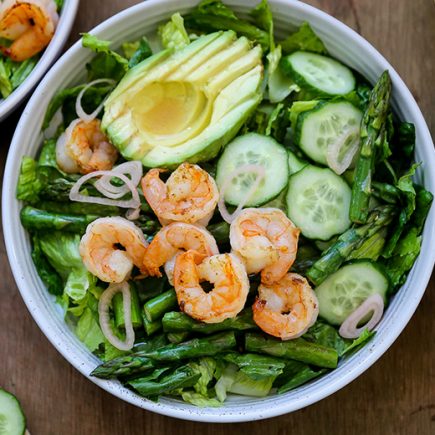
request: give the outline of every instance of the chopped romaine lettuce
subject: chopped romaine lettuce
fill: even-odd
[[[158,31],[163,47],[175,50],[180,50],[191,42],[184,26],[184,20],[182,16],[178,13],[172,15],[171,20],[165,24],[159,27]]]
[[[53,267],[48,261],[41,248],[38,234],[34,234],[32,237],[32,259],[34,263],[39,276],[46,286],[50,294],[57,295],[62,295],[63,289],[63,282],[60,276]]]
[[[262,46],[263,50],[267,51],[270,45],[270,40],[269,33],[250,23],[244,20],[239,19],[231,9],[218,0],[203,0],[200,4],[185,17],[186,28],[208,32],[216,30],[232,30],[241,36],[245,36],[249,39],[258,43]]]
[[[327,54],[326,48],[320,38],[315,34],[310,25],[305,21],[296,32],[291,34],[283,41],[280,44],[284,53],[288,54],[298,50],[312,52],[322,54]]]

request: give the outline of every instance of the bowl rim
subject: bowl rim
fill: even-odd
[[[59,16],[59,21],[52,39],[40,58],[35,67],[21,85],[16,89],[5,99],[0,99],[0,122],[13,112],[20,104],[30,92],[38,83],[54,62],[60,53],[68,38],[76,16],[80,0],[65,0]]]
[[[24,273],[18,261],[20,254],[16,248],[12,235],[12,228],[18,226],[8,202],[16,201],[13,167],[15,162],[20,156],[19,148],[21,131],[34,110],[38,110],[38,100],[42,95],[51,78],[62,72],[63,65],[70,56],[82,49],[80,39],[64,54],[48,73],[28,103],[18,124],[12,143],[6,164],[2,197],[3,225],[6,248],[12,271],[22,297],[34,319],[44,334],[62,355],[81,373],[100,387],[123,400],[147,410],[173,417],[189,420],[207,422],[240,422],[264,419],[294,411],[314,403],[332,394],[351,382],[372,365],[388,349],[405,327],[416,309],[429,281],[435,259],[435,251],[429,248],[435,241],[435,229],[433,225],[425,225],[421,254],[409,276],[419,282],[413,287],[412,294],[407,298],[409,303],[403,310],[399,319],[393,318],[395,322],[376,346],[370,344],[356,354],[364,353],[363,360],[355,364],[338,378],[310,394],[302,394],[293,401],[259,410],[254,406],[247,405],[245,410],[232,412],[230,408],[224,406],[217,411],[212,408],[194,408],[184,409],[175,403],[155,403],[120,388],[118,383],[90,377],[85,368],[85,363],[75,362],[69,353],[70,349],[60,341],[62,334],[54,328],[50,321],[37,313],[39,309],[34,307],[30,295],[30,285],[23,280]],[[416,126],[422,139],[421,146],[429,154],[425,164],[429,167],[435,168],[435,153],[428,128],[414,98],[395,70],[371,44],[345,24],[322,11],[304,3],[285,0],[271,0],[271,5],[278,7],[289,7],[308,14],[327,23],[328,27],[338,28],[344,36],[350,38],[363,49],[370,53],[371,59],[389,70],[395,89],[405,98],[413,113]],[[137,13],[144,13],[161,4],[178,3],[174,0],[149,0],[124,10],[95,27],[91,32],[98,36],[115,27],[117,22],[125,20]],[[432,191],[435,191],[435,176],[429,172],[427,176]],[[427,221],[434,222],[435,211],[433,206]],[[332,378],[334,371],[322,378]]]

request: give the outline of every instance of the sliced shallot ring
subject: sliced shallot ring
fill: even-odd
[[[101,102],[99,106],[90,114],[86,113],[83,108],[81,102],[83,96],[87,90],[95,84],[106,83],[113,85],[117,84],[114,80],[102,78],[103,79],[98,79],[86,84],[84,88],[80,92],[77,97],[75,106],[76,112],[79,118],[83,121],[87,123],[91,122],[96,118],[103,107],[105,99]]]
[[[100,326],[103,333],[107,340],[115,347],[120,350],[126,351],[131,349],[134,345],[135,335],[133,328],[131,317],[131,293],[128,285],[125,281],[117,284],[112,284],[101,294],[98,305],[99,319]],[[113,297],[118,293],[123,293],[123,307],[126,337],[125,341],[120,340],[113,332],[110,324],[109,307]]]
[[[360,142],[359,136],[360,132],[360,128],[359,125],[355,125],[355,126],[345,129],[343,133],[332,143],[327,146],[326,160],[328,165],[336,174],[340,175],[348,169],[351,164],[353,159],[359,148]],[[338,155],[341,148],[350,135],[357,135],[357,140],[355,140],[342,159],[338,162]]]
[[[99,176],[109,175],[113,176],[112,171],[95,171],[81,177],[73,186],[70,191],[69,197],[71,201],[101,204],[102,205],[111,205],[123,208],[128,208],[137,209],[140,205],[140,197],[137,189],[129,178],[123,174],[116,174],[116,177],[122,180],[129,188],[132,194],[132,198],[128,200],[111,199],[107,198],[94,197],[81,194],[80,191],[81,186],[90,179]]]
[[[379,322],[382,317],[384,309],[384,299],[378,294],[373,294],[366,299],[363,303],[346,318],[340,327],[339,332],[340,336],[351,339],[358,338],[365,329],[372,330]],[[373,313],[369,321],[361,327],[357,327],[358,323],[370,313]]]
[[[128,210],[127,211],[125,215],[126,219],[130,220],[131,221],[139,219],[141,208],[140,206],[136,208],[132,208]]]
[[[265,177],[265,171],[264,167],[260,165],[251,164],[247,164],[239,167],[229,174],[222,186],[219,197],[218,206],[219,211],[222,217],[227,223],[231,223],[237,216],[246,204],[250,199],[259,186],[261,182]],[[246,173],[247,172],[255,173],[258,175],[256,179],[247,193],[244,199],[237,207],[235,211],[231,215],[228,211],[226,207],[224,198],[226,190],[230,187],[232,180],[240,174]]]
[[[143,171],[142,163],[139,161],[129,161],[121,164],[111,169],[112,174],[108,175],[103,175],[100,179],[95,182],[95,187],[105,196],[112,199],[118,199],[127,194],[130,190],[126,183],[120,186],[116,186],[111,183],[111,179],[119,174],[129,175],[132,183],[135,187],[139,184],[142,177]]]

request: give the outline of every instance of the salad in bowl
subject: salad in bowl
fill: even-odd
[[[19,93],[15,92],[31,74],[39,63],[38,71],[32,75],[35,79],[27,81],[30,86],[34,86],[43,73],[42,68],[47,69],[62,47],[67,38],[74,19],[78,4],[78,0],[1,0],[0,5],[0,118],[7,115],[7,112],[14,107],[30,88]],[[50,49],[46,48],[51,45]]]
[[[156,34],[126,40],[118,47],[91,34],[83,34],[82,45],[95,53],[86,65],[87,81],[60,90],[50,102],[43,120],[40,153],[35,157],[23,157],[16,195],[22,202],[21,223],[31,238],[33,266],[62,311],[65,323],[97,358],[91,377],[116,381],[137,394],[156,402],[171,397],[201,407],[221,407],[230,395],[257,397],[283,394],[332,372],[369,343],[395,295],[404,283],[420,251],[424,224],[432,202],[432,194],[413,179],[420,162],[414,162],[415,125],[400,119],[389,104],[393,86],[387,70],[372,84],[357,71],[334,58],[307,21],[281,38],[275,35],[272,11],[264,0],[247,15],[238,15],[228,6],[216,0],[205,0],[186,13],[175,13],[160,25]]]

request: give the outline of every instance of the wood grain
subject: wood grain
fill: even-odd
[[[253,435],[268,434],[412,434],[427,435],[435,433],[435,324],[433,318],[433,308],[435,304],[435,278],[431,283],[414,317],[400,337],[380,361],[350,385],[331,397],[300,411],[270,420],[246,424],[214,425],[179,421],[140,410],[113,397],[98,388],[73,369],[50,344],[40,331],[23,304],[10,271],[3,242],[0,242],[0,385],[16,394],[23,404],[28,420],[29,429],[33,435],[175,434],[180,435],[196,433],[206,435],[237,434],[245,431]],[[357,30],[385,55],[407,83],[420,105],[433,132],[435,127],[434,99],[435,95],[434,79],[435,9],[433,0],[309,0],[308,2],[328,12]],[[137,2],[133,0],[83,0],[70,41],[76,40],[78,32],[85,31],[116,12]],[[0,171],[3,172],[7,149],[18,115],[14,115],[1,125]]]

